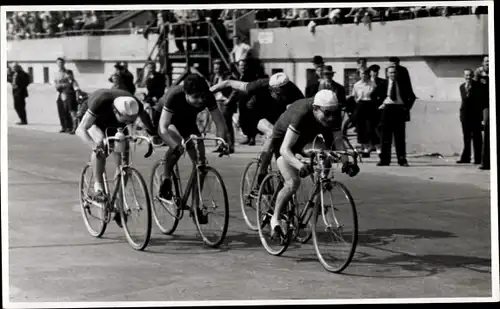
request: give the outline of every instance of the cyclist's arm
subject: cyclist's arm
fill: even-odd
[[[164,109],[162,109],[161,115],[160,117],[158,129],[158,133],[159,135],[162,139],[169,147],[173,149],[177,147],[178,145],[177,141],[169,134],[168,128],[171,124],[173,113]]]
[[[297,141],[299,137],[298,131],[297,131],[291,126],[290,125],[286,132],[284,139],[280,148],[280,153],[288,163],[294,167],[299,171],[303,164],[299,159],[298,160],[295,156],[292,151],[292,147],[294,146]]]
[[[143,125],[146,127],[148,134],[152,135],[156,135],[158,130],[154,128],[154,126],[151,120],[151,118],[145,109],[142,109],[139,114],[139,117]]]
[[[93,115],[87,110],[87,111],[84,115],[75,133],[75,134],[83,140],[87,145],[93,149],[95,148],[98,143],[95,142],[90,135],[88,131],[94,124],[96,119],[97,118]]]
[[[231,88],[235,90],[247,93],[248,84],[250,83],[234,80],[225,80],[211,87],[210,90],[213,94],[227,88]]]

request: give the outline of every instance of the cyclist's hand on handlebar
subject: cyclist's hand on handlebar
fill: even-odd
[[[305,178],[306,177],[313,173],[313,169],[311,165],[307,164],[302,164],[301,168],[299,170],[299,175],[301,178]]]
[[[342,172],[346,174],[351,177],[353,177],[357,175],[359,173],[360,169],[358,165],[354,163],[350,162],[345,162],[342,167]]]
[[[96,157],[101,158],[105,157],[106,155],[106,150],[104,144],[101,142],[97,143],[96,144],[93,148],[93,151],[96,155]]]
[[[220,145],[218,149],[219,149],[219,157],[221,157],[225,155],[228,156],[230,155],[230,149],[227,143],[224,143]]]

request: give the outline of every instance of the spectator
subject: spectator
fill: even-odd
[[[489,142],[490,137],[489,118],[489,57],[485,56],[483,59],[483,65],[474,71],[474,80],[480,83],[482,87],[481,94],[481,103],[483,115],[484,127],[484,140],[483,144],[481,165],[479,168],[483,170],[490,170],[490,146]]]
[[[19,118],[21,121],[15,124],[19,125],[27,125],[26,102],[26,97],[28,97],[28,87],[31,82],[31,78],[23,69],[19,64],[15,63],[13,68],[12,77],[12,91],[14,103],[14,107]]]
[[[238,94],[237,99],[238,99],[239,121],[240,126],[242,133],[246,136],[245,140],[240,143],[243,145],[247,145],[254,146],[257,133],[257,125],[258,121],[257,119],[255,106],[256,104],[256,95],[251,96]],[[250,82],[257,80],[258,78],[253,70],[250,70],[247,62],[241,59],[238,65],[241,73],[239,81]],[[231,94],[232,96],[236,96],[236,94]],[[231,100],[230,102],[227,104],[231,104]]]
[[[129,22],[129,24],[130,34],[135,35],[139,34],[139,30],[135,22],[133,21]]]
[[[375,82],[370,79],[369,70],[362,68],[359,71],[360,80],[355,83],[353,87],[352,95],[356,104],[356,129],[358,141],[362,148],[363,157],[369,157],[372,148],[379,143],[376,137],[376,130],[377,124],[373,115],[376,113],[377,109],[376,103],[372,99],[372,95],[375,90],[376,86]]]
[[[162,106],[159,106],[158,102],[160,98],[164,95],[166,86],[166,79],[165,75],[160,73],[156,71],[156,62],[149,62],[146,68],[146,81],[147,95],[144,101],[150,104],[153,110],[151,119],[153,120],[153,124],[158,124]]]
[[[306,98],[313,97],[318,92],[319,84],[320,80],[323,78],[324,62],[322,56],[317,55],[313,57],[313,63],[315,71],[315,74],[310,78],[307,81],[305,92],[305,96]]]
[[[127,62],[117,62],[115,65],[115,70],[116,68],[115,75],[116,73],[118,79],[116,85],[114,80],[112,75],[108,80],[113,83],[116,87],[117,88],[125,90],[129,92],[134,96],[136,88],[134,82],[134,78],[132,74],[128,69],[128,65]]]
[[[464,73],[465,82],[459,87],[462,103],[460,109],[460,119],[462,127],[464,146],[461,156],[457,163],[462,164],[471,162],[471,139],[472,139],[474,151],[474,164],[481,164],[482,139],[481,126],[483,105],[481,101],[483,93],[482,85],[478,82],[473,80],[473,71],[465,68]]]
[[[235,134],[233,124],[233,116],[237,110],[237,103],[235,99],[236,93],[229,89],[225,89],[225,90],[215,93],[216,100],[225,120],[227,126],[229,138],[228,139],[229,148],[231,153],[234,153],[235,138]],[[220,59],[215,59],[213,65],[213,73],[210,79],[210,86],[215,85],[225,80],[230,79],[230,74],[223,69],[222,62]],[[214,152],[220,152],[220,149],[215,149]]]
[[[325,89],[333,91],[336,95],[339,103],[341,105],[345,105],[346,103],[346,95],[345,88],[341,85],[333,80],[333,79],[335,72],[332,67],[333,66],[328,65],[323,67],[322,68],[323,72],[322,73],[323,78],[320,80],[319,84],[318,91],[321,90]]]
[[[332,24],[341,24],[341,9],[339,8],[331,8],[329,11],[328,16],[329,22]]]
[[[411,87],[404,78],[402,79],[398,74],[397,67],[393,65],[386,70],[389,77],[387,88],[383,90],[384,95],[383,103],[378,109],[382,109],[381,122],[381,149],[380,160],[376,166],[386,166],[390,165],[391,157],[392,137],[394,136],[394,141],[398,163],[401,166],[409,167],[406,157],[406,123],[409,119],[409,112],[413,105],[415,100],[415,96]]]
[[[58,91],[57,101],[57,105],[58,111],[61,127],[60,133],[68,133],[72,132],[72,120],[70,112],[66,107],[62,98],[62,94],[65,89],[66,75],[65,60],[62,58],[57,58],[56,63],[57,61],[58,71],[55,78],[54,83],[57,93]]]
[[[367,59],[365,58],[358,58],[357,61],[357,70],[356,81],[358,81],[361,79],[360,74],[360,72],[367,70]]]
[[[406,67],[400,65],[400,59],[397,57],[391,57],[389,58],[390,66],[395,66],[397,73],[396,71],[398,81],[409,87],[411,91],[412,94],[413,92],[412,85],[409,73]],[[408,116],[408,121],[410,120],[409,117],[409,113]]]
[[[233,36],[233,48],[231,52],[231,60],[234,64],[238,63],[242,60],[246,60],[249,55],[251,47],[247,44],[241,41],[241,37],[237,34]]]
[[[77,127],[78,122],[77,117],[78,104],[77,97],[79,96],[80,90],[79,86],[77,82],[74,77],[73,71],[69,70],[65,70],[64,77],[60,84],[62,88],[61,95],[61,100],[65,110],[68,111],[71,118],[71,131],[67,133],[74,135]]]
[[[385,97],[384,89],[387,89],[387,80],[380,78],[379,77],[380,66],[376,65],[371,65],[369,68],[370,73],[370,77],[372,81],[375,85],[375,89],[372,93],[372,100],[377,108],[373,113],[372,118],[372,124],[375,126],[372,133],[377,133],[372,135],[372,138],[375,144],[375,149],[379,155],[381,153],[380,144],[380,138],[381,134],[379,124],[380,126],[381,111],[378,109],[383,102],[383,100]]]

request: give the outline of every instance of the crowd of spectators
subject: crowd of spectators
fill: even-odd
[[[47,11],[43,12],[35,11],[30,12],[7,12],[7,37],[9,40],[20,39],[28,39],[52,37],[63,35],[76,35],[75,31],[81,34],[97,30],[104,29],[105,25],[105,21],[125,11]]]
[[[441,16],[480,14],[487,14],[487,7],[483,6],[441,7],[436,6],[430,7],[418,6],[416,7],[388,7],[334,8],[325,8],[307,9],[303,8],[283,9],[274,9],[258,10],[256,14],[256,23],[259,28],[294,27],[299,26],[311,26],[331,24],[339,24],[358,23],[369,24],[373,21],[388,21],[412,19],[417,18]]]

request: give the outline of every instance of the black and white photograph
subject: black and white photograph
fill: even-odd
[[[494,1],[395,2],[142,4],[1,6],[1,97],[0,124],[2,271],[2,300],[4,308],[66,308],[174,306],[238,306],[340,304],[483,303],[500,301],[494,19]]]

